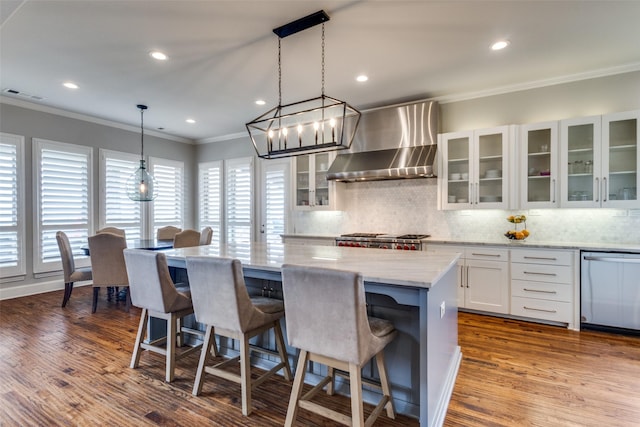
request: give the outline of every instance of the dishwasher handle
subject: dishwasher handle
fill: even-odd
[[[640,257],[636,258],[609,257],[597,256],[584,256],[583,259],[589,261],[614,262],[612,263],[627,263],[640,264]]]

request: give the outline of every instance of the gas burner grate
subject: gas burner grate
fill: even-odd
[[[427,234],[406,234],[404,235],[398,236],[395,238],[400,239],[411,239],[416,240],[426,238],[431,236]]]
[[[384,235],[384,233],[353,233],[349,234],[344,234],[339,237],[360,237],[367,238],[376,237],[382,235]]]

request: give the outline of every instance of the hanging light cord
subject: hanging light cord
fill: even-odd
[[[321,49],[321,93],[324,98],[325,92],[325,25],[326,24],[322,23]]]
[[[143,160],[144,146],[144,127],[143,125],[144,121],[143,116],[144,110],[141,106],[140,108],[141,118],[141,160]]]
[[[278,41],[278,87],[279,97],[278,106],[280,107],[282,104],[282,76],[281,55],[281,39],[279,36]]]

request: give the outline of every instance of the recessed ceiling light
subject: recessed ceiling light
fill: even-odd
[[[197,122],[193,119],[189,118],[190,119],[186,119],[186,122],[192,124],[196,123]]]
[[[161,52],[157,51],[154,51],[150,53],[150,57],[151,55],[154,59],[161,60],[167,60],[168,58],[169,57],[165,54]]]
[[[491,47],[492,50],[500,50],[506,48],[508,45],[509,47],[510,42],[506,40],[502,40],[495,42]]]
[[[62,84],[67,88],[72,89],[78,89],[78,85],[72,82],[66,82]]]
[[[260,99],[259,99],[254,102],[258,105],[264,105],[267,103],[264,100]]]
[[[368,76],[364,75],[360,75],[356,77],[356,80],[359,82],[366,82],[368,80]]]

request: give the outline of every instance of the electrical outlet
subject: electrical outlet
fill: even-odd
[[[440,318],[443,318],[445,314],[445,301],[443,301],[440,306]]]

